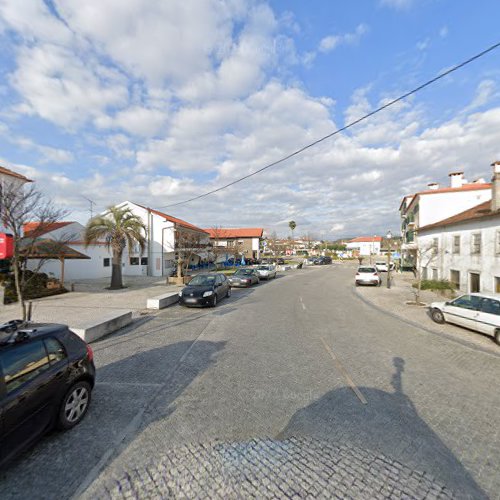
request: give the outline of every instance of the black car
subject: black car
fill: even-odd
[[[314,266],[315,265],[324,265],[331,264],[332,262],[332,258],[328,256],[321,256],[317,258],[313,261]]]
[[[54,427],[65,430],[73,427],[83,419],[89,407],[95,379],[95,369],[92,349],[65,325],[51,324],[24,323],[18,319],[0,326],[0,465],[4,464],[36,441],[41,436]]]
[[[179,300],[180,304],[188,306],[210,306],[215,307],[218,301],[225,297],[229,297],[231,293],[230,283],[224,274],[218,273],[211,273],[207,274],[200,274],[194,277],[179,293]]]

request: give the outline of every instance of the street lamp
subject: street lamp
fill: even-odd
[[[391,262],[391,244],[392,234],[390,230],[389,230],[386,235],[387,242],[388,246],[387,259],[387,288],[390,289],[391,287],[391,270],[390,266]]]

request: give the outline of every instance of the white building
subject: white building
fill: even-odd
[[[491,200],[482,202],[466,210],[447,218],[419,228],[417,239],[419,258],[419,264],[424,278],[433,279],[445,279],[451,281],[461,290],[467,292],[475,292],[479,291],[500,293],[500,161],[492,165],[494,169],[493,185],[489,192]]]
[[[27,183],[33,182],[33,181],[18,173],[4,167],[0,166],[0,213],[4,205],[3,204],[1,198],[6,190],[11,188],[11,186],[15,188],[19,187],[20,189]],[[0,232],[6,232],[6,229],[3,225],[0,217]]]
[[[175,269],[176,249],[176,244],[186,240],[186,234],[190,237],[190,241],[196,241],[196,248],[193,249],[189,265],[198,265],[202,259],[208,259],[209,235],[203,230],[187,222],[156,210],[127,201],[117,205],[121,207],[129,207],[133,213],[141,218],[147,229],[147,242],[145,252],[141,254],[138,244],[130,252],[126,247],[122,259],[122,276],[138,276],[145,275],[161,277],[171,275]],[[90,260],[67,260],[65,267],[65,279],[69,280],[111,277],[111,254],[105,242],[85,246],[84,239],[85,227],[77,222],[61,222],[48,227],[46,233],[37,237],[63,241],[70,247],[90,257]],[[53,274],[56,278],[60,278],[60,265],[57,260],[49,260],[44,263],[40,271]],[[36,267],[37,261],[32,261],[30,268]]]
[[[204,229],[209,235],[212,245],[219,247],[217,262],[223,262],[232,256],[232,252],[235,247],[239,250],[237,251],[246,258],[259,259],[260,257],[261,242],[263,238],[263,228],[209,228]],[[223,251],[227,248],[227,252]]]
[[[436,183],[429,184],[428,189],[404,197],[400,205],[402,245],[402,267],[413,267],[416,261],[417,244],[414,236],[418,234],[419,228],[441,221],[491,199],[491,184],[479,179],[471,183],[465,181],[463,172],[453,172],[449,174],[450,180],[450,187],[441,187]]]
[[[355,238],[346,243],[346,249],[350,251],[357,252],[361,256],[379,255],[382,241],[382,236],[364,236]]]

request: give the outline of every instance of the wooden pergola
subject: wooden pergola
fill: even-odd
[[[61,264],[61,287],[64,287],[64,281],[65,261],[77,259],[82,260],[90,260],[90,257],[74,249],[63,243],[53,240],[45,239],[34,242],[26,252],[23,252],[23,257],[27,259],[54,260],[59,260]]]

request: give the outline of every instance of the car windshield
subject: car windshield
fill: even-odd
[[[261,270],[265,270],[265,271],[269,270],[269,266],[260,266],[256,269]]]
[[[376,271],[376,269],[372,267],[362,267],[358,269],[359,274],[360,273],[375,273]]]
[[[215,282],[216,276],[214,275],[196,275],[189,283],[189,285],[196,286],[210,286],[214,284]]]

